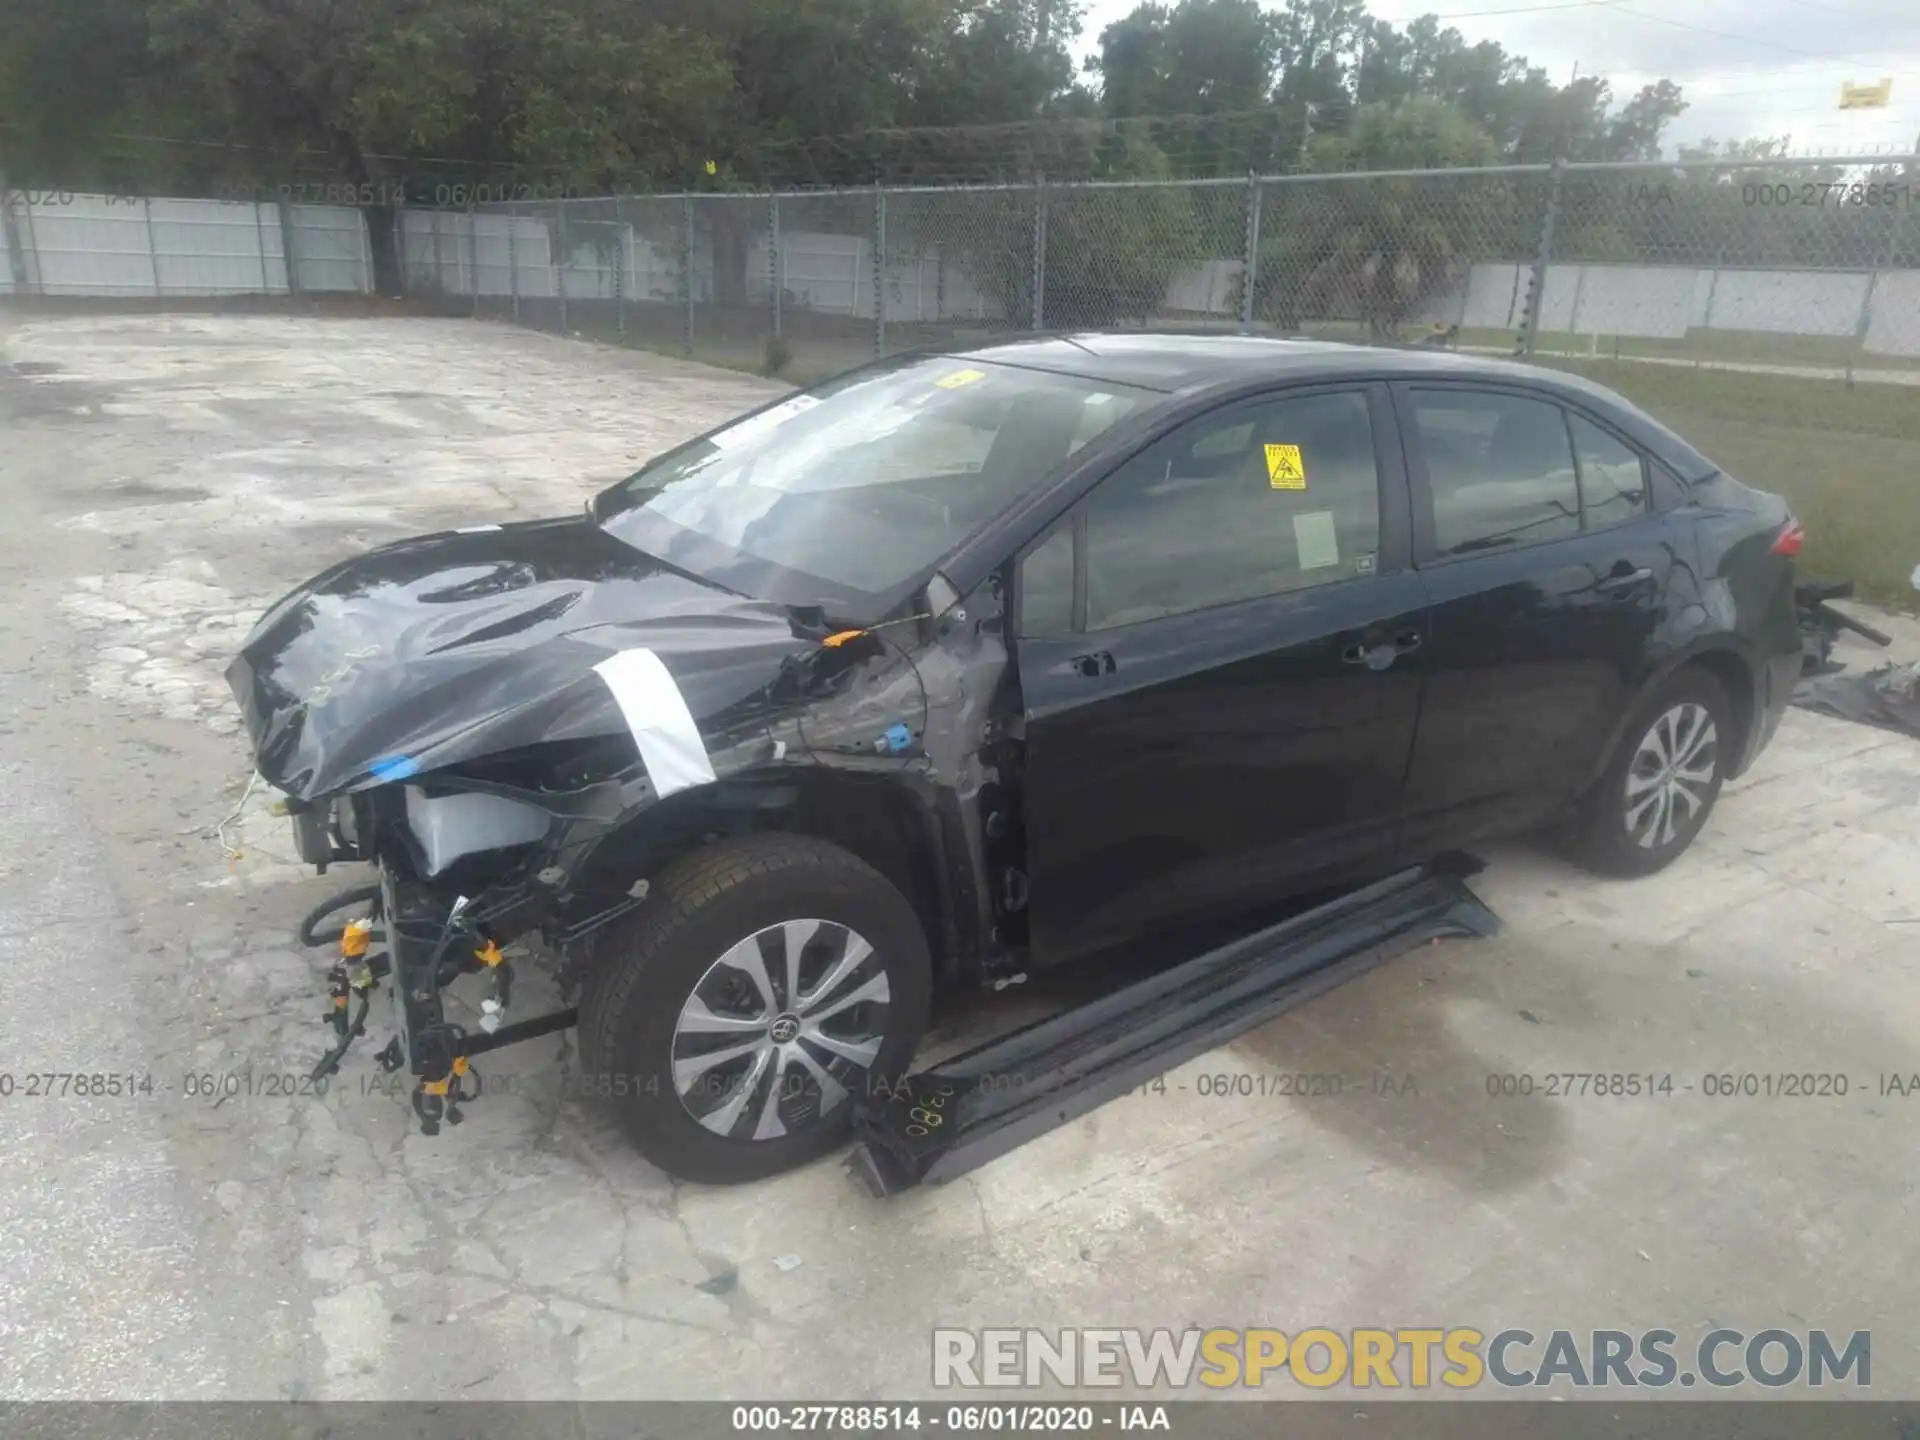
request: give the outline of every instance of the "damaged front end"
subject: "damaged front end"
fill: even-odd
[[[612,796],[529,791],[517,799],[499,789],[471,790],[472,776],[453,776],[376,788],[330,801],[290,803],[296,836],[325,847],[302,855],[317,864],[357,860],[373,866],[376,879],[328,900],[301,923],[300,939],[309,946],[338,946],[338,957],[327,973],[333,1044],[312,1071],[316,1080],[337,1070],[355,1041],[365,1035],[377,989],[389,992],[392,1037],[376,1057],[383,1071],[413,1078],[412,1104],[425,1134],[459,1122],[473,1056],[571,1027],[577,1017],[570,1005],[512,1023],[515,971],[507,947],[526,940],[559,957],[571,954],[586,935],[640,903],[634,895],[612,896],[574,888],[568,856],[578,857],[615,822]],[[473,1032],[449,1015],[449,986],[474,973],[489,977]]]
[[[608,537],[589,521],[548,521],[408,542],[336,567],[278,603],[258,624],[227,673],[248,725],[261,775],[284,795],[300,857],[321,872],[343,862],[372,866],[375,878],[328,901],[300,927],[303,943],[339,948],[328,978],[333,1043],[313,1073],[331,1074],[366,1030],[382,985],[390,991],[393,1037],[377,1055],[382,1068],[413,1079],[413,1107],[425,1132],[460,1121],[473,1056],[574,1025],[574,1000],[602,929],[645,904],[649,872],[712,837],[789,815],[830,780],[844,789],[872,781],[923,799],[929,826],[967,762],[932,758],[956,745],[954,716],[971,707],[940,700],[930,729],[929,685],[914,657],[941,629],[919,608],[902,624],[841,632],[819,611],[744,598],[695,579]],[[515,943],[555,964],[563,1008],[513,1019]],[[969,672],[947,646],[932,673],[993,684],[1005,652],[974,635],[970,647],[986,657]],[[469,974],[488,977],[475,1024],[460,1023],[448,988]]]

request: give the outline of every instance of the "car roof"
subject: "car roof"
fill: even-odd
[[[1579,398],[1620,420],[1647,447],[1689,480],[1715,472],[1717,467],[1679,436],[1618,393],[1574,373],[1491,357],[1438,349],[1403,348],[1240,333],[1151,330],[1038,334],[959,352],[953,357],[1052,372],[1104,384],[1125,385],[1172,395],[1190,396],[1267,379],[1280,382],[1365,376],[1369,378],[1517,382]]]
[[[1096,381],[1172,393],[1188,392],[1270,376],[1278,380],[1352,374],[1458,375],[1462,378],[1540,377],[1539,369],[1449,351],[1406,349],[1319,340],[1219,332],[1133,331],[1033,335],[957,353],[956,357],[1047,371]]]

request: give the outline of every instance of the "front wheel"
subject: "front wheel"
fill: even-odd
[[[932,966],[921,924],[905,897],[867,864],[836,846],[802,835],[766,834],[722,841],[686,857],[657,879],[644,910],[602,942],[582,1001],[580,1029],[584,1088],[609,1100],[639,1151],[669,1174],[701,1182],[730,1183],[763,1178],[814,1159],[846,1138],[857,1099],[904,1071],[927,1025]]]
[[[1649,875],[1665,867],[1687,849],[1704,826],[1716,802],[1733,756],[1730,709],[1724,687],[1711,673],[1689,667],[1667,680],[1642,708],[1624,734],[1621,747],[1580,809],[1573,838],[1574,854],[1589,867],[1606,874],[1630,876]]]

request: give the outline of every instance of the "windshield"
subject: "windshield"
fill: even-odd
[[[937,357],[844,378],[798,395],[649,465],[605,495],[598,508],[609,534],[678,566],[749,594],[794,603],[843,606],[893,590],[966,538],[1088,441],[1137,408],[1149,392],[1073,377],[967,360]]]

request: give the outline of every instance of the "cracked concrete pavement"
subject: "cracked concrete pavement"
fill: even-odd
[[[1503,846],[1478,886],[1511,927],[1495,942],[1440,946],[1393,964],[944,1189],[877,1203],[829,1161],[758,1187],[679,1186],[633,1156],[594,1106],[567,1093],[565,1036],[503,1053],[464,1126],[427,1140],[360,1050],[327,1096],[282,1093],[323,1050],[318,966],[288,941],[296,917],[347,878],[306,872],[256,790],[220,670],[263,605],[333,559],[424,529],[565,512],[645,458],[779,389],[771,382],[508,328],[453,320],[101,315],[0,320],[0,1071],[148,1075],[150,1092],[0,1100],[0,1398],[892,1398],[929,1394],[933,1325],[1406,1324],[1873,1329],[1876,1396],[1920,1395],[1914,1177],[1920,1098],[1881,1095],[1878,1077],[1920,1069],[1920,744],[1794,711],[1756,774],[1731,789],[1702,844],[1662,877],[1601,884],[1528,845]],[[1488,1095],[1489,1074],[1668,1071],[1696,1085],[1660,1100]],[[1697,1081],[1714,1072],[1846,1074],[1845,1097],[1706,1099]],[[1348,1077],[1339,1094],[1260,1095],[1299,1074]],[[1386,1095],[1359,1082],[1386,1072],[1415,1085]]]

